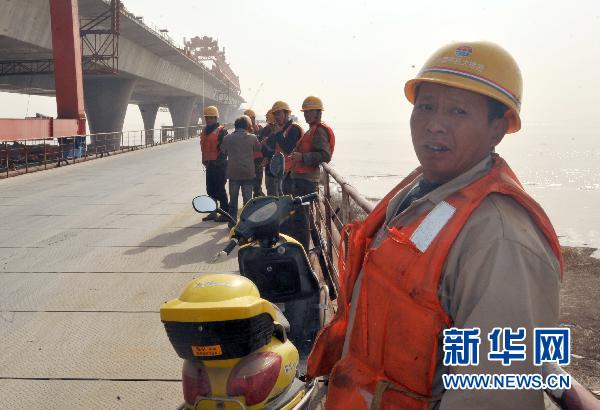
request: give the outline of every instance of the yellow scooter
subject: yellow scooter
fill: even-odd
[[[162,305],[160,314],[169,338],[178,355],[183,359],[183,392],[185,403],[180,409],[305,409],[316,390],[315,382],[303,382],[307,358],[317,333],[324,324],[329,292],[326,285],[319,283],[302,245],[292,238],[280,233],[280,225],[301,206],[306,205],[317,197],[316,193],[294,199],[290,196],[254,198],[244,207],[239,222],[218,208],[209,196],[194,197],[193,206],[198,213],[219,212],[236,223],[230,234],[231,240],[218,256],[227,255],[239,244],[238,261],[241,274],[205,274],[191,281],[179,297]]]

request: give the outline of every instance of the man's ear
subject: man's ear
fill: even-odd
[[[491,142],[493,147],[497,146],[502,140],[506,134],[508,127],[508,122],[506,118],[502,117],[503,118],[497,118],[493,120],[490,126],[491,130],[491,135],[492,137]]]

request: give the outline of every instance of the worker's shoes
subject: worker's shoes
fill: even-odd
[[[229,222],[229,218],[228,218],[225,216],[220,214],[213,220],[216,222]]]
[[[209,221],[216,220],[217,216],[217,213],[215,212],[210,212],[206,217],[202,218],[202,221]]]

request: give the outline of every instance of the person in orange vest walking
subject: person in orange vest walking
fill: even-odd
[[[226,180],[227,156],[221,152],[220,147],[224,137],[228,134],[227,130],[218,123],[219,112],[216,106],[208,106],[204,110],[205,127],[201,130],[200,140],[202,155],[202,162],[206,169],[206,186],[207,194],[219,203],[221,209],[227,212],[229,211],[227,194],[225,188]],[[218,222],[227,222],[226,218],[213,212],[203,218],[203,221],[214,220]]]
[[[332,128],[322,121],[323,104],[320,98],[313,96],[309,96],[303,101],[301,110],[310,128],[298,142],[291,156],[292,162],[291,172],[294,196],[303,196],[317,191],[320,178],[320,164],[327,163],[331,160],[335,145],[335,136]],[[293,226],[294,231],[292,235],[301,242],[305,249],[309,249],[311,232],[315,232],[315,226],[310,220],[307,207],[303,207],[294,217]],[[318,246],[316,238],[313,234],[313,243]]]
[[[262,189],[263,175],[263,169],[264,169],[262,152],[254,152],[255,174],[255,179],[253,187],[253,196],[256,197],[265,195]],[[244,110],[244,115],[248,116],[251,120],[250,132],[258,137],[260,143],[260,133],[263,127],[256,123],[256,116],[255,112],[251,109]]]
[[[339,262],[341,285],[336,315],[319,334],[308,361],[308,376],[329,375],[326,409],[544,409],[543,390],[530,390],[444,389],[444,376],[460,374],[540,374],[540,367],[533,363],[534,328],[557,326],[558,317],[558,291],[562,273],[562,256],[556,234],[549,219],[539,204],[529,196],[508,164],[494,151],[505,135],[519,131],[522,88],[521,73],[515,61],[501,46],[486,42],[448,44],[434,53],[415,78],[406,83],[404,91],[413,108],[410,123],[413,146],[420,165],[385,197],[363,222],[353,222],[344,228]],[[477,346],[470,360],[458,360],[452,353],[452,342],[461,336]],[[505,365],[506,354],[499,343],[500,331],[504,342],[522,345],[526,355]]]

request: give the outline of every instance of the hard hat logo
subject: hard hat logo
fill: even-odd
[[[455,55],[458,57],[467,57],[471,55],[473,51],[473,49],[469,46],[460,46],[462,47],[458,47],[455,51]]]

